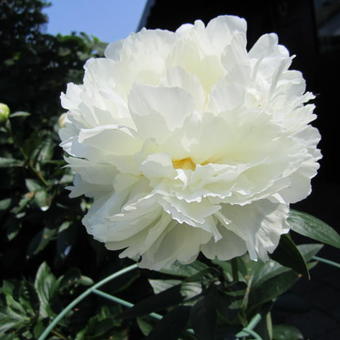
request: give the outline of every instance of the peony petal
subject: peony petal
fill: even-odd
[[[141,170],[144,175],[150,179],[157,178],[165,178],[170,177],[174,178],[176,176],[176,172],[173,166],[172,161],[168,154],[156,154],[156,153],[148,156],[145,160],[141,165]]]
[[[167,230],[148,251],[144,254],[140,263],[140,267],[149,268],[156,270],[160,270],[162,268],[168,267],[177,260],[183,263],[189,263],[195,260],[200,250],[201,245],[207,243],[210,238],[210,234],[201,229],[191,227],[184,224],[180,225],[173,222],[168,226]]]
[[[74,177],[73,182],[73,186],[69,186],[65,188],[71,191],[70,192],[69,197],[72,198],[78,197],[82,195],[96,199],[102,197],[111,193],[112,191],[112,186],[105,184],[96,184],[90,183],[82,179],[82,177],[78,174],[77,173]]]
[[[65,159],[71,168],[77,172],[85,182],[89,183],[108,186],[113,185],[113,179],[116,174],[115,168],[110,164],[98,164],[88,161],[84,159],[80,159],[71,157]],[[108,190],[112,190],[113,186],[112,188],[108,188]]]
[[[109,59],[111,59],[117,61],[120,59],[120,55],[122,51],[124,44],[124,40],[118,40],[120,41],[113,42],[108,44],[104,52],[105,57]]]
[[[256,236],[256,250],[258,255],[261,260],[268,260],[268,253],[272,253],[278,245],[281,235],[288,233],[289,227],[287,220],[289,210],[289,206],[285,204],[279,195],[275,195],[272,199],[273,202],[279,203],[276,210],[266,216],[262,223],[260,228]]]
[[[129,247],[121,254],[121,258],[126,256],[131,257],[139,256],[148,250],[157,240],[162,234],[168,226],[171,221],[171,219],[169,215],[163,213],[159,218],[154,221],[148,228],[144,228],[136,234],[121,241],[113,241],[106,243],[106,247],[111,250],[116,250],[125,248]]]
[[[66,93],[61,93],[60,100],[61,98],[61,104],[64,109],[72,111],[78,107],[81,102],[81,98],[80,95],[83,90],[83,86],[81,85],[77,85],[73,83],[68,83]]]
[[[250,255],[251,259],[256,260],[258,257],[259,252],[257,249],[257,234],[264,224],[275,225],[273,222],[277,223],[277,225],[281,225],[285,224],[285,219],[288,217],[275,213],[281,209],[281,205],[267,199],[265,200],[259,200],[251,204],[243,206],[235,205],[223,205],[222,207],[221,214],[231,221],[229,224],[225,224],[225,227],[244,240]]]
[[[239,237],[235,234],[227,229],[223,225],[218,228],[222,237],[217,242],[212,239],[206,244],[202,245],[202,252],[207,258],[212,259],[218,259],[224,261],[230,260],[231,259],[242,255],[246,253],[247,249],[246,244],[243,239]]]
[[[128,155],[136,153],[137,151],[141,149],[141,144],[139,140],[131,130],[123,126],[110,125],[108,126],[103,126],[90,129],[82,129],[79,134],[78,142],[100,150],[106,154],[123,155]]]
[[[104,204],[102,209],[106,209],[106,211],[102,210],[101,213],[106,213],[107,217],[105,219],[101,219],[96,223],[97,225],[96,230],[92,229],[90,233],[94,235],[96,239],[100,238],[102,234],[101,229],[105,231],[105,240],[101,239],[99,240],[106,242],[119,242],[128,239],[149,228],[155,224],[162,212],[160,208],[156,203],[153,197],[146,197],[137,201],[133,204],[123,204],[127,197],[124,193],[120,193],[117,197],[113,197]],[[113,207],[117,207],[117,204],[121,204],[120,210],[123,205],[124,212],[114,213]],[[89,228],[93,225],[93,221],[84,218],[83,224]]]
[[[167,71],[167,80],[168,86],[173,87],[178,87],[183,89],[189,93],[194,100],[195,108],[199,109],[203,107],[206,97],[206,95],[200,83],[198,78],[194,75],[186,71],[181,67],[177,67],[171,68]]]
[[[265,34],[260,37],[249,51],[249,57],[252,58],[260,59],[272,57],[289,57],[289,53],[287,49],[282,45],[278,45],[278,36],[274,32],[269,34]]]
[[[130,111],[139,133],[141,136],[158,140],[162,140],[174,130],[181,127],[186,116],[192,113],[194,109],[193,100],[191,96],[185,91],[177,87],[155,87],[151,86],[135,85],[131,91],[129,97],[129,105]],[[152,120],[152,125],[148,122]]]
[[[216,221],[210,217],[220,209],[219,205],[214,205],[210,204],[207,200],[197,203],[198,202],[188,202],[172,197],[161,197],[158,201],[165,211],[176,221],[181,224],[185,223],[193,227],[197,227],[202,229],[212,234],[215,240],[222,238],[216,226]]]
[[[236,33],[240,33],[245,36],[247,28],[247,24],[244,19],[236,16],[226,15],[224,16],[219,16],[211,20],[208,24],[206,28],[207,34],[212,44],[218,47],[223,48],[226,44],[230,43],[231,40]]]
[[[233,82],[230,78],[230,76],[226,76],[226,77],[219,81],[214,87],[211,94],[211,102],[214,106],[215,110],[218,112],[230,111],[242,105],[244,101],[245,92],[244,87],[237,83],[238,82]]]

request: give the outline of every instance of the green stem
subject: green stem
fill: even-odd
[[[133,264],[116,272],[100,281],[85,291],[74,300],[62,310],[43,332],[38,339],[39,340],[45,340],[49,334],[53,329],[65,315],[69,313],[76,305],[95,290],[106,283],[120,276],[137,268],[138,266],[137,264]]]
[[[340,264],[336,262],[326,259],[323,258],[318,256],[315,256],[312,258],[320,262],[333,266],[337,268],[340,268]]]
[[[254,337],[254,339],[259,340],[263,340],[261,336],[253,330],[258,324],[261,320],[261,318],[262,318],[260,314],[256,314],[251,320],[247,326],[238,333],[236,335],[237,338],[245,337],[248,335],[250,335]]]
[[[263,339],[259,334],[252,330],[248,329],[244,329],[243,332],[254,337],[254,340],[263,340]]]
[[[130,308],[131,308],[135,305],[134,304],[127,301],[119,298],[115,296],[108,294],[102,291],[94,288],[92,292],[97,295],[107,299],[124,306]],[[154,318],[155,319],[160,320],[164,317],[162,315],[155,313],[151,313],[148,315]]]
[[[29,162],[27,163],[30,169],[39,180],[40,180],[47,188],[49,184],[48,183],[40,172],[35,169],[31,163],[32,162]]]
[[[239,281],[238,269],[238,265],[237,258],[233,258],[234,259],[231,259],[232,275],[234,283],[235,282]]]

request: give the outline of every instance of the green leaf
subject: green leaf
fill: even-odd
[[[242,298],[244,295],[247,288],[247,284],[243,282],[237,281],[235,281],[230,283],[224,292],[227,295],[234,298]]]
[[[288,222],[292,230],[302,235],[306,236],[315,240],[332,246],[340,249],[340,236],[334,229],[324,222],[317,218],[306,213],[300,212],[295,210],[291,210]]]
[[[31,201],[34,196],[33,194],[27,193],[21,198],[17,206],[13,207],[10,211],[18,217],[18,214],[21,214],[22,210],[23,212],[27,206]]]
[[[298,249],[295,244],[288,235],[282,235],[278,246],[275,250],[270,256],[270,257],[282,265],[290,268],[301,274],[309,279],[310,277],[306,263],[304,258]]]
[[[40,151],[37,158],[37,161],[42,162],[40,161],[46,162],[44,161],[49,161],[52,157],[55,144],[53,142],[51,138],[46,138],[42,143],[40,149]]]
[[[22,149],[26,156],[28,156],[30,160],[34,160],[39,152],[41,143],[42,143],[44,136],[41,134],[32,133],[30,136],[23,141]]]
[[[6,306],[5,304],[5,308],[1,308],[0,315],[0,334],[7,331],[12,329],[16,330],[20,329],[25,326],[30,322],[30,318],[29,314],[26,310],[24,305],[17,300],[14,293],[15,289],[14,284],[8,281],[4,281],[2,286],[1,291],[4,295]],[[0,307],[2,307],[1,304],[1,299],[0,302]]]
[[[34,199],[34,200],[38,206],[42,211],[46,211],[49,209],[51,202],[51,198],[48,193],[45,189],[35,192]]]
[[[44,261],[40,266],[36,275],[34,286],[36,290],[39,299],[40,305],[39,312],[40,316],[44,318],[50,316],[48,315],[53,314],[50,308],[50,302],[56,291],[58,287],[58,283],[47,264]]]
[[[179,280],[158,280],[150,279],[148,280],[153,290],[154,294],[158,294],[168,289],[177,285],[181,284],[181,281]]]
[[[68,291],[75,286],[80,285],[89,286],[93,284],[94,283],[92,279],[86,276],[82,275],[81,274],[80,270],[77,268],[70,268],[63,276],[58,279],[59,283],[58,287],[59,291],[63,291],[67,290]]]
[[[57,233],[57,229],[44,228],[44,229],[37,233],[33,238],[29,244],[26,255],[27,255],[27,258],[30,258],[37,254],[41,251],[53,240],[54,240]]]
[[[210,266],[200,261],[196,260],[196,261],[190,264],[184,265],[177,263],[173,264],[170,268],[166,268],[159,273],[155,275],[155,272],[151,273],[153,277],[164,279],[168,279],[169,277],[173,277],[173,279],[188,282],[186,283],[193,282],[199,283],[199,285],[205,284],[209,285],[210,282],[217,270],[220,272],[218,266]],[[195,289],[195,285],[188,285],[182,288],[187,289],[187,293],[189,290],[194,291]]]
[[[298,245],[297,247],[305,259],[306,262],[310,261],[323,247],[324,246],[323,244],[315,243],[310,243],[312,244],[308,244]]]
[[[0,157],[0,168],[16,167],[20,167],[23,166],[23,161],[11,158],[8,158]]]
[[[72,222],[70,221],[66,221],[62,223],[58,228],[58,233],[61,233],[69,228],[72,224]]]
[[[10,295],[10,296],[14,295],[14,291],[15,287],[13,283],[9,281],[5,280],[4,280],[2,284],[2,286],[0,290],[0,293],[3,293],[6,297],[6,295]]]
[[[283,325],[277,325],[273,327],[273,340],[302,340],[303,336],[299,330],[293,326],[287,325],[281,324]]]
[[[10,115],[10,118],[25,117],[27,117],[31,115],[30,113],[22,111],[17,111]]]
[[[184,299],[181,293],[181,285],[177,285],[166,290],[156,295],[154,295],[138,303],[133,307],[125,312],[123,315],[124,318],[133,318],[147,314],[156,311],[161,310],[179,303]]]
[[[217,265],[222,268],[223,271],[226,277],[227,277],[229,281],[232,281],[232,267],[230,262],[228,261],[223,261],[216,259],[215,259],[211,262]]]
[[[150,279],[149,282],[152,287],[155,294],[158,294],[168,289],[177,285],[181,284],[181,292],[182,296],[186,299],[190,299],[199,294],[202,292],[202,288],[200,283],[198,282],[183,282],[179,280],[154,280]]]
[[[2,336],[1,340],[21,340],[20,338],[12,334],[7,334],[5,335],[6,334],[2,335]]]
[[[262,263],[258,261],[258,266],[254,269],[252,284],[253,287],[258,287],[264,282],[278,275],[291,270],[287,267],[283,266],[276,262],[272,260]],[[323,246],[322,244],[306,244],[297,246],[300,252],[303,256],[306,262],[311,260],[315,254],[316,255],[319,252]],[[312,268],[308,267],[309,271]]]
[[[208,291],[206,296],[199,300],[192,308],[190,314],[190,321],[198,340],[211,340],[215,339],[215,335],[217,315],[216,311],[215,296],[214,287],[211,287]]]
[[[9,216],[9,217],[5,222],[3,226],[4,230],[5,230],[7,239],[10,241],[14,239],[18,234],[22,227],[22,225],[21,221],[13,216]]]
[[[218,316],[218,320],[222,321],[224,325],[229,325],[234,323],[238,324],[239,323],[238,314],[241,307],[242,300],[238,300],[237,298],[234,298],[224,292],[222,293],[219,292],[216,298],[216,309]],[[218,329],[220,328],[219,326]]]
[[[44,189],[44,188],[37,180],[31,179],[25,179],[25,183],[27,188],[30,192],[36,192]]]
[[[4,312],[0,312],[0,334],[12,329],[17,331],[19,329],[25,326],[30,320],[30,318],[25,315],[16,312],[9,308],[7,308]]]
[[[11,201],[11,198],[7,198],[7,199],[0,200],[0,211],[4,211],[8,209],[10,207],[12,199]]]
[[[35,325],[33,330],[34,336],[37,340],[39,337],[43,332],[46,327],[45,327],[44,323],[40,320],[38,320]]]
[[[202,284],[199,282],[182,282],[181,287],[181,292],[182,296],[186,299],[191,299],[196,296],[202,293]]]
[[[38,296],[36,292],[32,283],[26,280],[22,280],[20,283],[19,290],[19,301],[21,304],[25,309],[27,313],[33,316],[34,316],[39,308],[39,301]]]
[[[81,275],[79,280],[79,284],[83,286],[90,286],[94,284],[94,282],[91,278],[87,276]]]
[[[137,317],[137,322],[138,326],[143,334],[144,335],[146,336],[150,334],[153,328],[152,324],[149,322],[140,317]]]
[[[67,270],[67,272],[60,278],[59,279],[59,291],[68,290],[78,283],[80,279],[81,275],[80,270],[77,268],[71,268]]]
[[[266,281],[262,284],[251,291],[249,297],[248,306],[252,309],[258,306],[271,301],[284,293],[292,287],[298,279],[298,275],[294,272],[290,270],[274,277]]]
[[[177,262],[171,265],[170,268],[162,269],[161,272],[179,277],[180,276],[186,278],[187,278],[191,277],[208,268],[209,268],[207,265],[197,260],[196,261],[190,264],[182,265],[184,264],[177,263]]]
[[[75,340],[85,340],[86,332],[87,334],[87,327],[83,329],[78,332],[75,337]]]
[[[175,340],[179,339],[181,334],[186,328],[188,320],[190,313],[190,307],[184,306],[179,306],[174,309],[166,315],[163,319],[158,322],[153,330],[145,340],[160,340],[158,339],[167,340]]]
[[[75,340],[100,340],[105,339],[120,340],[127,339],[126,330],[121,328],[122,322],[119,316],[121,312],[121,307],[118,305],[111,305],[110,308],[107,306],[102,306],[99,312],[87,320],[85,328],[79,331],[76,335]]]
[[[260,264],[255,268],[253,276],[252,285],[254,287],[256,287],[260,286],[266,281],[285,272],[289,271],[291,270],[287,267],[281,265],[275,261],[271,260],[268,261]]]
[[[112,317],[109,317],[104,320],[101,320],[96,316],[90,320],[91,325],[90,326],[86,331],[84,335],[84,340],[89,339],[107,339],[109,334],[106,334],[110,331],[111,335],[113,334],[112,330],[114,326],[114,321],[113,323]]]
[[[22,305],[17,301],[15,300],[13,296],[7,295],[6,298],[7,307],[11,309],[14,312],[18,314],[26,316],[26,312]]]

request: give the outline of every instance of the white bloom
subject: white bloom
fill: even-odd
[[[90,59],[86,64],[83,85],[68,84],[67,92],[61,96],[63,107],[68,110],[65,127],[60,130],[61,145],[69,155],[68,163],[76,173],[71,196],[86,195],[94,198],[93,205],[83,220],[88,232],[112,250],[125,248],[120,257],[141,258],[140,266],[157,269],[167,266],[177,260],[185,264],[194,261],[200,251],[207,257],[227,260],[248,252],[252,259],[265,259],[276,247],[281,235],[288,232],[287,217],[289,205],[306,197],[311,192],[310,181],[317,171],[320,153],[316,146],[320,138],[318,131],[308,124],[315,119],[313,104],[305,104],[315,96],[305,91],[305,82],[300,72],[288,69],[292,60],[286,48],[278,43],[277,34],[264,34],[248,52],[246,46],[246,20],[233,16],[220,16],[210,21],[206,27],[201,21],[183,25],[175,32],[160,30],[143,30],[121,41],[109,45],[104,58]]]

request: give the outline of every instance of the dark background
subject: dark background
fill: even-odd
[[[307,89],[317,95],[315,102],[318,119],[312,124],[319,129],[322,136],[320,145],[323,155],[318,176],[313,181],[313,192],[307,199],[293,207],[310,213],[327,222],[339,231],[340,188],[339,177],[340,171],[337,115],[340,115],[339,101],[340,93],[340,1],[310,0],[265,0],[249,1],[245,0],[213,1],[149,0],[139,27],[175,30],[183,23],[193,23],[197,18],[206,23],[217,15],[231,14],[246,18],[248,25],[248,47],[251,47],[260,36],[265,33],[274,32],[278,34],[280,43],[286,46],[292,55],[296,55],[291,68],[301,70],[307,82]],[[312,281],[299,283],[292,292],[284,296],[279,302],[287,311],[273,316],[275,320],[298,326],[310,339],[335,340],[340,338],[340,305],[339,271],[322,264],[313,272]],[[338,251],[328,247],[322,251],[321,255],[336,261],[340,260]]]

